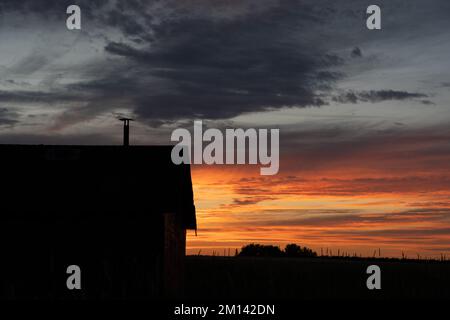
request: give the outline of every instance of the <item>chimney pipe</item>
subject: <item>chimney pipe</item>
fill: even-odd
[[[125,146],[129,146],[129,122],[132,121],[133,121],[133,119],[127,118],[121,118],[118,120],[123,121],[124,125],[123,130],[123,145]]]

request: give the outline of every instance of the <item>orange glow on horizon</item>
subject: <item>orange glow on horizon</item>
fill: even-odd
[[[352,170],[342,171],[323,171],[320,176],[316,173],[292,172],[271,177],[259,176],[259,168],[248,166],[193,166],[192,173],[195,201],[197,209],[198,231],[196,236],[192,233],[188,233],[187,253],[228,255],[246,244],[252,243],[273,244],[282,247],[291,242],[310,247],[319,253],[327,248],[334,253],[342,252],[372,256],[374,252],[380,248],[383,256],[401,256],[403,252],[412,258],[417,255],[435,257],[450,253],[450,193],[449,178],[444,175],[421,174],[413,177],[403,174],[395,176],[389,173]]]

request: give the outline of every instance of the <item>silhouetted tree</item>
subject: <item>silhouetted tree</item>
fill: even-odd
[[[291,257],[296,257],[300,256],[302,248],[299,246],[295,244],[289,244],[285,247],[284,251],[286,255],[286,256]]]
[[[254,244],[250,244],[243,247],[237,256],[258,257],[316,257],[317,253],[310,249],[306,247],[302,247],[295,244],[288,244],[283,251],[277,246],[269,245]]]
[[[287,244],[285,248],[284,252],[287,257],[316,257],[317,253],[310,249],[306,247],[302,247],[295,244]]]
[[[250,245],[243,246],[238,256],[266,257],[279,257],[283,256],[283,252],[278,246],[268,245],[252,244],[248,244]]]

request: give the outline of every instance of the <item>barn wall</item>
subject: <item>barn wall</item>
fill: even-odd
[[[184,293],[184,283],[185,261],[186,237],[186,231],[182,224],[182,216],[172,213],[165,213],[164,218],[165,233],[164,240],[164,293],[166,297],[181,297]]]
[[[109,219],[105,217],[100,219],[45,221],[21,220],[0,220],[0,273],[5,276],[0,277],[0,299],[144,299],[161,297],[163,290],[163,218],[154,215],[150,218],[141,217],[121,219]],[[81,269],[82,290],[68,290],[66,286],[66,268],[71,264],[79,265]]]

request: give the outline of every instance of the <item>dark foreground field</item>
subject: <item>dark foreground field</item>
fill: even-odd
[[[188,256],[186,266],[186,298],[209,300],[226,299],[299,299],[370,298],[428,298],[433,299],[440,298],[450,299],[450,262],[402,261],[352,260],[321,258],[254,258],[230,257]],[[374,263],[381,268],[381,290],[368,290],[366,286],[367,275],[366,268]]]

